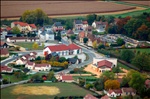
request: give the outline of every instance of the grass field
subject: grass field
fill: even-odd
[[[20,81],[20,79],[18,79],[13,75],[6,74],[2,74],[3,79],[8,79],[6,80],[11,81],[11,83]]]
[[[123,64],[119,62],[117,64],[119,65],[116,65],[127,70],[128,70],[132,69]]]
[[[95,94],[82,88],[78,86],[71,83],[34,83],[32,84],[24,84],[20,86],[19,85],[6,88],[1,90],[1,99],[52,99],[56,96],[84,96],[89,93],[91,94]],[[35,92],[36,92],[36,89],[34,89],[36,86],[38,91],[41,87],[41,90],[46,90],[48,91],[48,89],[42,89],[45,88],[55,88],[54,92],[55,90],[57,94],[53,95],[47,95],[40,91],[36,94],[38,95],[25,94],[27,90],[31,89],[30,88],[35,90],[35,91],[30,92],[33,94]],[[24,88],[29,88],[29,89],[22,90],[18,89],[20,94],[16,93],[18,94],[13,94],[15,90],[14,89],[19,87]],[[41,94],[42,93],[43,93],[43,95]],[[50,92],[46,92],[48,93]]]
[[[25,48],[29,50],[33,50],[32,46],[33,44],[33,42],[18,42],[20,43],[16,43],[14,44]],[[44,48],[45,47],[39,46],[37,50],[43,50]]]

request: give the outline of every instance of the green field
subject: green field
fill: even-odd
[[[34,86],[32,87],[46,86],[51,87],[55,87],[59,88],[60,92],[61,93],[57,94],[58,97],[63,96],[84,96],[89,93],[94,95],[95,94],[82,88],[74,84],[70,83],[32,83],[30,84],[23,84],[23,87],[30,87]],[[52,99],[57,95],[30,95],[22,94],[14,95],[12,92],[15,87],[16,86],[10,86],[12,87],[5,88],[1,90],[1,99]]]
[[[8,74],[2,74],[3,79],[8,79],[6,80],[11,81],[11,83],[20,81],[20,79],[17,79],[14,75]]]
[[[16,43],[14,44],[25,48],[29,50],[33,50],[32,46],[33,44],[33,42],[18,42],[20,43]],[[39,46],[37,50],[43,50],[44,48],[45,47]]]
[[[128,70],[132,69],[123,64],[119,62],[117,64],[119,65],[116,65],[127,70]]]

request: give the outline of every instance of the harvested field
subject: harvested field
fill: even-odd
[[[57,87],[43,86],[28,86],[24,87],[23,85],[19,85],[17,86],[12,90],[12,94],[17,95],[21,94],[34,95],[55,95],[60,93],[59,89]]]
[[[143,5],[148,6],[150,6],[150,1],[146,0],[148,1],[122,1],[125,2],[135,4]]]
[[[39,2],[33,1],[1,1],[1,18],[7,18],[16,17],[20,17],[25,10],[33,10],[39,8],[41,8],[44,12],[50,16],[63,15],[83,14],[100,13],[105,13],[121,11],[132,10],[137,8],[135,7],[134,7],[126,5],[118,4],[110,2],[90,1],[91,2],[83,1],[60,1],[62,2],[54,1],[37,1]]]

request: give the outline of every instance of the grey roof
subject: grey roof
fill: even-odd
[[[57,26],[62,26],[61,22],[55,22],[54,25]]]
[[[82,20],[75,20],[75,24],[82,24]]]
[[[51,28],[53,26],[51,25],[44,25],[44,28]]]
[[[46,31],[46,30],[42,32],[41,35],[50,34],[54,34],[53,31]]]
[[[67,58],[69,59],[67,60],[73,64],[75,64],[77,62],[77,58]]]
[[[59,56],[58,53],[54,52],[50,54],[53,56]]]

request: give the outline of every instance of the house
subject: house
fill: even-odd
[[[56,32],[60,31],[65,30],[62,24],[60,23],[62,22],[55,22],[52,27],[54,32]]]
[[[82,21],[83,26],[83,30],[87,30],[86,29],[88,26],[88,22],[86,21]]]
[[[117,59],[109,58],[101,58],[97,59],[95,58],[94,57],[93,62],[91,66],[92,69],[99,72],[111,71],[113,67],[116,67],[117,65]]]
[[[87,94],[86,97],[85,95],[83,99],[99,99],[90,94]]]
[[[122,96],[132,95],[132,96],[136,95],[136,90],[130,87],[128,88],[123,87],[125,88],[120,89],[122,90]]]
[[[27,61],[27,59],[25,58],[20,58],[15,61],[16,65],[25,65]]]
[[[96,21],[95,20],[92,24],[92,27],[96,29],[97,32],[104,32],[108,24],[108,22]]]
[[[84,40],[83,40],[85,37],[85,33],[86,32],[83,31],[79,32],[79,41],[82,43],[84,43]]]
[[[45,25],[43,26],[46,31],[52,31],[52,25]]]
[[[11,68],[7,66],[1,66],[0,72],[3,73],[12,73],[13,72],[13,68]]]
[[[71,44],[67,46],[68,45],[61,44],[60,45],[56,45],[48,46],[43,50],[43,53],[46,57],[49,53],[50,54],[54,52],[58,53],[59,56],[72,55],[76,55],[82,53],[82,49],[78,46],[74,44]]]
[[[148,90],[150,87],[150,80],[148,78],[145,82],[145,85]]]
[[[69,36],[74,35],[74,33],[71,29],[69,29],[66,34],[67,34],[68,37],[71,37]]]
[[[51,30],[46,30],[42,31],[39,35],[40,41],[55,40],[54,39],[54,32]]]
[[[15,21],[17,22],[12,22],[11,24],[11,28],[16,27],[18,27],[21,32],[26,33],[32,32],[37,30],[36,26],[34,25],[36,24],[30,24],[23,22]]]
[[[9,55],[8,49],[7,48],[4,48],[0,49],[0,56],[3,57],[8,57]]]
[[[78,64],[79,62],[80,61],[76,58],[68,58],[69,65],[70,64]]]
[[[31,38],[25,37],[8,37],[7,40],[7,42],[12,42],[10,43],[19,42],[38,42],[39,40],[39,38],[37,37],[29,37]]]
[[[34,69],[36,71],[49,71],[51,69],[51,65],[49,64],[35,64]]]
[[[0,41],[0,48],[9,48],[9,46],[6,42]]]
[[[33,70],[35,65],[35,63],[33,62],[27,61],[26,65],[24,66],[27,68],[31,70]]]
[[[121,96],[122,92],[122,90],[120,89],[112,89],[114,90],[110,89],[107,93],[108,96],[110,97],[114,97]]]
[[[108,97],[110,96],[106,95],[100,98],[103,99],[108,99],[112,99]]]
[[[8,31],[4,29],[0,28],[0,35],[1,39],[5,39],[5,38],[8,33]]]
[[[37,26],[36,28],[35,24],[29,24],[30,27],[32,32],[38,31],[37,30]]]
[[[88,42],[87,40],[87,45],[93,47],[93,42],[96,40],[94,35],[92,34],[87,34]]]
[[[73,77],[69,75],[62,75],[61,77],[60,75],[59,81],[66,82],[74,82]]]
[[[74,25],[73,23],[75,31],[78,30],[83,30],[83,25],[82,20],[74,20]]]

